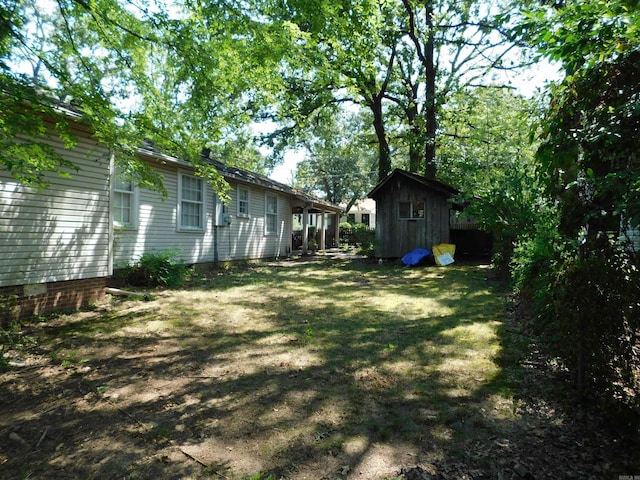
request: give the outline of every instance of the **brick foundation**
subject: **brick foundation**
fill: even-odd
[[[6,327],[11,321],[25,320],[35,316],[50,313],[56,311],[65,311],[74,310],[86,305],[91,302],[104,299],[108,277],[85,279],[49,283],[35,285],[0,287],[0,323]]]

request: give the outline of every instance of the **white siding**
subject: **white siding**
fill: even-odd
[[[58,141],[48,142],[81,170],[72,174],[72,178],[61,178],[54,174],[46,175],[51,185],[43,190],[24,186],[15,181],[6,170],[0,168],[0,286],[22,285],[110,276],[109,259],[109,152],[89,139],[80,138],[74,150],[65,150]]]
[[[212,228],[214,217],[214,199],[213,190],[207,186],[205,190],[206,194],[205,203],[205,231],[177,231],[177,222],[178,168],[170,166],[159,166],[158,170],[163,176],[168,195],[164,200],[159,192],[144,189],[140,189],[138,209],[138,224],[136,229],[115,229],[114,236],[114,264],[116,268],[135,262],[144,253],[172,251],[176,253],[178,258],[188,263],[208,262],[214,260],[214,249]]]
[[[250,191],[249,218],[237,217],[237,185],[232,182],[230,191],[232,199],[226,211],[233,212],[233,221],[229,227],[218,227],[218,255],[220,260],[271,258],[285,256],[291,251],[292,210],[291,201],[288,195],[272,192],[278,197],[278,212],[277,233],[273,235],[265,235],[265,195],[266,189],[252,185],[245,185]]]
[[[267,258],[286,255],[290,251],[291,239],[291,203],[286,195],[278,194],[278,235],[264,235],[265,209],[265,189],[250,185],[250,218],[237,218],[237,184],[232,184],[229,193],[232,201],[225,209],[233,217],[229,226],[216,226],[215,194],[211,186],[206,185],[205,216],[205,232],[177,231],[177,217],[178,171],[189,172],[172,166],[163,165],[157,167],[163,175],[168,194],[164,201],[159,193],[141,189],[139,194],[138,229],[116,229],[114,236],[114,264],[116,268],[135,262],[143,253],[172,251],[177,253],[177,257],[188,263],[199,263],[229,260]]]

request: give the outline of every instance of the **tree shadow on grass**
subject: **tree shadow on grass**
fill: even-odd
[[[30,472],[32,478],[236,478],[260,472],[286,478],[393,478],[402,468],[420,465],[423,470],[459,478],[564,477],[544,464],[545,458],[575,458],[576,464],[561,473],[590,475],[595,445],[576,449],[568,417],[553,409],[543,396],[526,404],[520,389],[528,376],[521,360],[528,341],[508,319],[506,296],[487,280],[487,269],[481,266],[417,269],[343,262],[253,269],[220,277],[189,292],[179,292],[157,302],[128,304],[102,314],[42,328],[43,361],[6,373],[1,382],[0,472],[11,478]],[[612,462],[602,473],[622,468]]]

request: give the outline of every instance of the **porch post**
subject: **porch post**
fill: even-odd
[[[326,248],[325,233],[325,212],[321,210],[319,218],[319,222],[318,228],[320,228],[320,241],[319,250],[325,250]]]
[[[336,247],[340,247],[339,238],[340,238],[339,233],[340,213],[335,213],[335,223],[334,227],[335,243]]]
[[[305,256],[308,252],[308,239],[309,235],[308,230],[308,206],[305,205],[303,208],[303,226],[302,231],[303,235],[302,242],[302,251]]]

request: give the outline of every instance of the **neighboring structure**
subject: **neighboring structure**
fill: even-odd
[[[396,169],[370,192],[368,196],[376,201],[376,210],[377,216],[376,225],[377,255],[383,258],[395,258],[400,257],[416,248],[431,249],[433,245],[449,242],[450,234],[449,228],[450,200],[459,191],[449,185],[400,169]]]
[[[478,226],[476,220],[472,217],[465,214],[464,210],[467,206],[455,202],[450,213],[450,235],[449,242],[456,245],[456,254],[474,257],[486,257],[490,256],[493,246],[493,238],[492,234],[482,230]]]
[[[225,207],[204,179],[195,176],[189,163],[146,149],[139,150],[139,157],[162,173],[168,194],[165,199],[157,192],[140,188],[116,175],[113,155],[93,139],[90,132],[78,121],[71,125],[79,143],[73,150],[65,150],[59,138],[53,133],[45,140],[80,169],[69,178],[47,175],[49,186],[44,190],[27,187],[15,181],[5,169],[0,171],[0,323],[56,310],[75,308],[101,298],[114,269],[135,262],[145,252],[173,251],[188,264],[212,263],[230,260],[286,257],[291,251],[292,221],[295,212],[338,216],[340,208],[257,174],[208,159],[231,185],[231,202]],[[323,249],[327,239],[324,227],[318,247]],[[309,234],[303,234],[303,250],[307,248]],[[337,219],[332,237],[338,239]]]
[[[619,241],[624,247],[627,252],[633,255],[636,259],[640,259],[640,226],[635,226],[635,227],[624,221],[624,216],[621,220]]]
[[[376,202],[370,198],[364,198],[356,201],[348,212],[342,214],[340,221],[343,222],[347,222],[351,224],[363,224],[372,229],[376,226]],[[344,211],[348,205],[344,204],[342,206]]]

